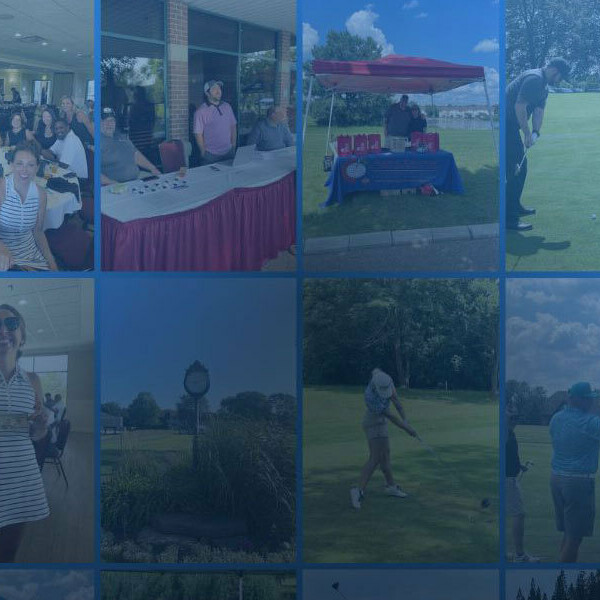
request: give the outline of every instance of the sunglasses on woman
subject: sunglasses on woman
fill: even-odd
[[[0,330],[4,324],[4,326],[7,330],[12,332],[17,330],[20,325],[20,321],[18,317],[12,316],[13,317],[8,317],[4,319],[0,319]]]

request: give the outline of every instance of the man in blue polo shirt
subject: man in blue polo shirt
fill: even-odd
[[[573,385],[569,390],[568,404],[553,416],[550,423],[550,433],[553,445],[551,488],[555,511],[557,529],[563,533],[559,562],[576,562],[580,545],[583,538],[593,535],[595,512],[595,485],[594,478],[597,471],[600,447],[600,417],[590,412],[595,401],[600,395],[586,382],[580,382]]]

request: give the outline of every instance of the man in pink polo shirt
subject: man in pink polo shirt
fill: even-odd
[[[194,117],[194,133],[202,158],[202,164],[209,164],[233,158],[235,151],[237,136],[237,122],[231,107],[227,102],[221,100],[223,82],[211,80],[204,84],[205,101],[196,111]]]

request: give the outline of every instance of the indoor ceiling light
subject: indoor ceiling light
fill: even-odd
[[[40,44],[43,46],[47,46],[48,44],[48,42],[46,41],[44,41]]]
[[[23,36],[22,35],[22,34],[18,32],[17,31],[14,35],[14,37],[18,38]]]
[[[27,300],[23,299],[22,299],[18,301],[18,305],[20,306],[23,306],[28,304]]]
[[[37,334],[41,334],[44,333],[44,329],[38,329],[37,332]]]

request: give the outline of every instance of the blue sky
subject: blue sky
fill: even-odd
[[[332,588],[332,582],[339,582],[339,591],[349,600],[404,600],[409,598],[413,600],[447,600],[451,597],[455,600],[498,600],[498,575],[496,571],[486,570],[389,570],[349,569],[341,570],[319,570],[304,570],[303,591],[304,597],[313,600],[343,600],[342,596]]]
[[[93,575],[91,571],[67,571],[4,570],[0,572],[0,596],[9,600],[37,600],[42,598],[46,600],[93,600],[94,596],[93,581]]]
[[[302,9],[304,57],[310,58],[311,48],[316,44],[324,44],[328,30],[347,30],[361,37],[372,37],[380,46],[384,54],[393,53],[414,56],[420,56],[464,64],[485,66],[491,96],[497,101],[498,93],[499,41],[499,4],[493,0],[463,0],[459,3],[445,0],[401,0],[397,2],[377,1],[371,3],[355,0],[327,0],[327,11],[323,10],[323,3],[316,0],[306,0]],[[440,104],[449,102],[464,103],[469,96],[479,103],[484,101],[481,85],[474,84],[469,87],[436,96]]]
[[[507,282],[506,365],[506,378],[526,381],[532,385],[541,385],[551,394],[559,390],[565,390],[577,381],[588,381],[595,387],[600,388],[600,364],[598,360],[600,353],[600,280],[583,278],[579,279],[515,279]]]
[[[223,397],[247,390],[255,390],[267,394],[279,392],[295,394],[296,329],[295,284],[292,279],[184,279],[159,277],[104,280],[102,287],[99,320],[101,324],[102,402],[115,401],[124,406],[128,405],[140,391],[150,391],[162,408],[174,407],[183,391],[183,377],[186,367],[198,358],[210,370],[211,386],[208,396],[213,409]]]

